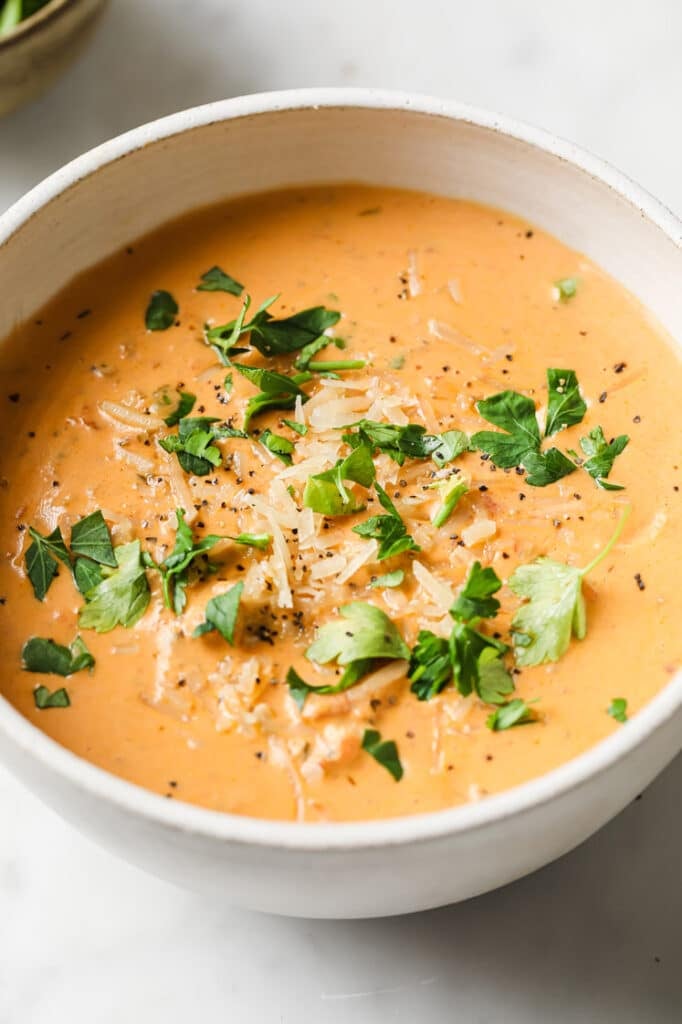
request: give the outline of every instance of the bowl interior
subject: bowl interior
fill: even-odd
[[[0,230],[0,278],[3,282],[3,302],[0,306],[0,337],[49,298],[79,272],[167,220],[204,205],[244,193],[298,184],[350,181],[398,186],[473,199],[515,212],[588,255],[632,291],[673,336],[682,337],[682,306],[678,299],[682,254],[676,242],[623,193],[628,184],[615,173],[612,186],[592,175],[589,158],[579,155],[583,168],[534,144],[532,130],[524,138],[502,133],[493,121],[484,125],[418,110],[345,106],[297,107],[248,114],[250,97],[241,103],[245,113],[230,119],[211,121],[211,107],[184,116],[188,129],[178,135],[172,117],[135,134],[139,144],[130,152],[126,135],[81,158],[83,176],[76,184],[61,190],[73,176],[66,167],[15,207]],[[48,202],[24,222],[32,201]],[[4,243],[13,234],[11,249]]]

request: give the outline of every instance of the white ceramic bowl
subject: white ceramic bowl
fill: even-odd
[[[193,208],[242,193],[302,183],[347,180],[422,189],[445,195],[469,197],[516,212],[586,253],[637,295],[676,338],[682,338],[680,221],[624,177],[587,154],[551,136],[500,117],[433,99],[363,90],[312,90],[250,96],[183,112],[135,130],[80,157],[31,191],[0,219],[0,338],[83,269],[166,220]],[[545,776],[481,802],[433,814],[365,823],[300,825],[229,816],[164,799],[106,773],[55,744],[0,698],[0,752],[5,763],[52,808],[116,853],[162,877],[247,907],[300,916],[357,917],[402,913],[461,900],[516,879],[572,849],[621,810],[679,752],[682,733],[682,673],[641,712],[601,744]]]

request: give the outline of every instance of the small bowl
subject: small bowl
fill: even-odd
[[[0,36],[0,117],[40,95],[76,57],[86,43],[107,0],[52,0],[47,5],[28,18],[22,21],[10,32]]]
[[[671,213],[617,172],[566,142],[505,118],[435,99],[367,90],[319,89],[248,96],[178,113],[105,143],[53,174],[0,218],[0,339],[77,274],[157,226],[192,209],[248,192],[309,183],[352,181],[420,189],[447,196],[463,196],[516,212],[587,254],[639,297],[675,338],[682,338],[679,283],[682,278],[682,225]],[[236,904],[291,915],[343,918],[397,914],[451,903],[497,887],[538,868],[575,847],[627,805],[680,751],[682,732],[682,672],[624,727],[577,758],[530,782],[475,803],[425,815],[356,823],[300,824],[239,817],[167,800],[107,773],[59,746],[0,698],[0,757],[13,771],[52,808],[114,852],[164,878]]]

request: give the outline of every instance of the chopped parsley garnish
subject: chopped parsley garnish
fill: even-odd
[[[542,450],[541,436],[533,400],[517,392],[507,390],[478,402],[476,408],[482,417],[503,431],[479,431],[470,438],[473,445],[489,455],[494,464],[501,468],[524,467],[527,472],[526,482],[532,486],[545,486],[575,471],[576,465],[557,448]],[[577,379],[573,371],[549,369],[547,375],[549,396],[547,417],[544,432],[546,437],[565,426],[581,422],[586,408],[579,391]]]
[[[46,537],[42,535],[32,527],[28,529],[32,542],[25,554],[25,562],[27,574],[32,585],[35,596],[41,601],[45,598],[47,592],[58,569],[58,560],[70,568],[70,559],[59,526]]]
[[[175,513],[177,522],[174,549],[159,565],[155,565],[147,555],[145,560],[161,573],[164,604],[179,614],[184,610],[187,600],[185,591],[189,580],[189,568],[196,559],[205,554],[221,540],[221,536],[210,534],[195,542],[192,530],[186,522],[184,509],[178,508]]]
[[[23,668],[27,671],[35,673],[55,674],[66,677],[84,669],[91,669],[96,661],[79,635],[70,646],[58,645],[54,640],[40,637],[31,637],[24,645],[22,651]]]
[[[100,565],[116,567],[116,561],[109,531],[101,511],[97,510],[74,524],[71,531],[70,546],[72,554],[86,558]]]
[[[199,476],[206,476],[215,468],[221,465],[222,459],[221,451],[214,442],[219,439],[230,437],[247,437],[244,432],[224,425],[216,426],[219,422],[216,417],[185,417],[178,421],[178,433],[161,438],[158,443],[167,452],[177,454],[180,465],[185,472]]]
[[[109,533],[101,511],[97,510],[75,523],[71,532],[71,553],[76,556],[73,566],[60,529],[56,528],[47,538],[30,526],[29,532],[32,542],[25,554],[26,570],[37,598],[43,600],[56,573],[59,560],[72,570],[76,585],[83,594],[102,579],[101,566],[117,567]]]
[[[459,430],[448,431],[441,435],[428,434],[423,426],[416,424],[401,426],[363,419],[347,426],[343,439],[354,448],[363,443],[373,452],[378,450],[387,454],[401,466],[407,457],[419,459],[431,458],[440,467],[453,460],[469,448],[468,436]]]
[[[512,622],[512,637],[516,661],[519,666],[526,667],[559,660],[567,650],[572,636],[582,640],[586,634],[586,610],[582,587],[583,580],[610,552],[619,539],[630,511],[629,506],[624,511],[614,533],[602,551],[583,569],[575,567],[544,557],[517,568],[508,582],[515,595],[527,599],[514,615]]]
[[[578,279],[574,277],[565,277],[554,282],[554,286],[558,294],[559,299],[563,301],[567,301],[575,296],[577,292],[578,283]]]
[[[500,606],[494,595],[502,585],[493,568],[482,568],[479,562],[475,562],[461,591],[450,610],[454,623],[449,639],[439,637],[428,630],[420,630],[418,641],[411,654],[408,676],[412,690],[420,700],[431,699],[452,682],[464,697],[475,691],[486,703],[498,703],[514,690],[513,680],[501,660],[507,649],[504,643],[479,631],[476,627],[481,619],[495,617]]]
[[[230,365],[232,355],[248,352],[248,343],[246,346],[237,344],[243,335],[247,336],[252,326],[246,322],[246,315],[250,307],[251,300],[249,295],[245,295],[242,307],[236,319],[226,324],[204,329],[206,341],[225,365]],[[276,295],[265,300],[257,310],[252,322],[257,322],[271,304],[275,302],[278,296]]]
[[[551,368],[547,370],[548,402],[545,430],[545,436],[550,436],[566,427],[580,423],[583,419],[587,410],[586,404],[581,394],[576,374],[573,370]]]
[[[268,450],[287,466],[292,464],[292,456],[295,450],[295,446],[293,442],[288,439],[274,433],[266,428],[260,435],[259,440]]]
[[[223,594],[211,598],[206,605],[205,614],[205,621],[196,627],[193,633],[193,637],[200,637],[212,631],[218,631],[221,635],[230,645],[234,645],[234,636],[240,601],[244,587],[244,583],[240,581]]]
[[[35,688],[33,692],[35,707],[41,710],[56,708],[66,708],[70,706],[70,701],[67,690],[63,687],[51,692],[46,686],[41,685]]]
[[[365,729],[362,740],[362,748],[390,773],[396,781],[400,781],[404,773],[403,767],[399,757],[396,743],[392,740],[382,740],[379,732],[371,729]]]
[[[168,427],[172,427],[178,424],[180,420],[188,416],[191,412],[196,401],[196,396],[188,392],[179,392],[178,401],[176,406],[168,416],[164,418],[164,422]]]
[[[342,339],[329,337],[325,335],[322,335],[303,347],[296,358],[294,362],[295,367],[300,370],[308,370],[310,361],[322,350],[332,344],[341,349],[345,349],[345,343]]]
[[[312,307],[282,319],[276,319],[267,310],[279,296],[272,296],[260,306],[251,320],[247,322],[246,315],[250,305],[250,297],[245,295],[244,304],[237,318],[227,324],[208,329],[206,333],[207,340],[225,360],[235,352],[235,344],[244,338],[264,356],[274,356],[298,351],[316,340],[330,327],[336,324],[340,318],[340,313],[321,306]]]
[[[189,583],[190,568],[195,561],[208,553],[215,545],[224,540],[231,540],[241,545],[253,547],[264,550],[271,544],[270,534],[259,534],[243,533],[236,536],[209,534],[196,541],[192,530],[185,520],[185,509],[177,508],[175,512],[177,523],[174,550],[158,565],[146,551],[142,557],[145,565],[158,571],[161,576],[164,605],[180,615],[186,605],[186,589]],[[207,562],[205,572],[215,572],[215,567]]]
[[[409,650],[396,627],[384,612],[373,605],[362,602],[354,602],[340,607],[340,617],[318,629],[316,639],[307,649],[306,658],[321,665],[334,661],[345,669],[338,682],[316,686],[307,684],[293,667],[289,669],[286,679],[292,697],[301,709],[308,694],[313,693],[328,695],[342,692],[353,686],[363,677],[373,671],[378,661],[389,659],[408,659]]]
[[[398,587],[403,583],[405,576],[405,572],[401,568],[375,578],[371,581],[370,585],[373,589],[390,588]]]
[[[296,433],[301,436],[305,436],[308,432],[308,427],[304,424],[294,420],[284,419],[281,421]]]
[[[352,602],[341,607],[339,617],[318,629],[316,639],[306,650],[306,658],[320,664],[336,661],[341,666],[346,666],[359,660],[370,659],[400,659],[409,657],[409,651],[397,628],[384,612],[372,604],[361,602]]]
[[[624,724],[628,719],[627,708],[627,700],[623,698],[614,698],[606,712],[617,721]]]
[[[486,721],[487,727],[493,731],[502,731],[517,726],[530,724],[537,720],[533,710],[522,698],[515,698],[510,701],[499,706],[489,715]]]
[[[142,559],[139,540],[114,548],[117,569],[102,566],[102,580],[85,594],[86,603],[79,613],[79,623],[82,628],[90,628],[100,632],[108,632],[119,624],[129,629],[139,620],[146,610],[150,600],[149,587]]]
[[[290,377],[274,371],[235,363],[234,368],[250,382],[261,389],[259,393],[248,400],[242,429],[248,430],[252,419],[257,415],[270,409],[287,409],[294,408],[298,395],[304,404],[310,397],[299,387],[313,378],[306,372]]]
[[[345,488],[344,481],[351,481],[360,484],[368,489],[375,480],[375,468],[370,449],[364,443],[358,447],[346,459],[339,459],[332,469],[310,476],[306,482],[303,497],[303,504],[316,512],[327,516],[348,515],[362,510],[366,505],[357,501],[354,495]]]
[[[162,331],[172,327],[179,310],[178,304],[170,293],[164,290],[157,290],[152,293],[145,314],[145,324],[147,329],[151,331]]]
[[[587,460],[582,463],[582,468],[590,474],[600,488],[613,491],[623,489],[622,485],[612,483],[607,480],[615,460],[624,450],[629,442],[629,437],[621,434],[607,443],[601,426],[597,426],[585,437],[580,439],[580,446]]]
[[[371,517],[364,522],[352,528],[354,532],[361,536],[378,540],[379,544],[376,560],[380,561],[389,558],[409,550],[420,551],[421,549],[407,532],[407,529],[395,506],[386,492],[379,484],[375,482],[375,488],[381,504],[388,514]]]
[[[299,708],[302,709],[309,694],[330,695],[341,693],[354,686],[364,676],[373,670],[375,662],[371,659],[360,659],[347,666],[337,683],[314,686],[307,683],[294,668],[290,667],[287,673],[286,680],[289,689],[290,695]]]
[[[77,558],[73,565],[73,571],[74,581],[80,593],[84,595],[103,580],[103,576],[102,570],[100,565],[85,558]]]
[[[439,491],[441,496],[441,504],[433,516],[432,522],[435,527],[439,528],[446,524],[461,499],[469,491],[469,481],[461,473],[435,482],[427,486]]]
[[[216,291],[225,292],[240,297],[245,287],[235,279],[225,272],[218,266],[214,266],[201,275],[200,282],[197,286],[197,291],[215,292]]]

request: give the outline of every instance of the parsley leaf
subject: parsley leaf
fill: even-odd
[[[298,395],[304,404],[310,398],[299,385],[313,379],[309,373],[303,373],[290,377],[271,370],[234,363],[235,369],[250,382],[261,389],[259,393],[248,400],[242,429],[248,430],[252,419],[257,415],[269,409],[287,409],[294,408]]]
[[[441,496],[441,504],[432,517],[432,523],[437,529],[446,524],[461,499],[469,491],[469,480],[462,475],[456,474],[444,480],[439,480],[427,486],[440,492]]]
[[[183,611],[186,604],[185,590],[188,582],[188,570],[193,561],[215,546],[222,538],[217,535],[210,534],[195,542],[191,528],[186,522],[184,509],[178,507],[176,514],[177,525],[174,548],[161,564],[154,567],[161,573],[164,604],[179,614]]]
[[[481,618],[488,618],[495,617],[500,607],[500,602],[493,596],[502,587],[502,582],[491,567],[482,568],[480,562],[476,561],[472,566],[464,585],[450,611],[453,617],[463,622]]]
[[[404,570],[398,569],[372,579],[370,587],[374,589],[385,588],[392,588],[400,586],[403,583],[405,576]]]
[[[101,567],[95,562],[90,561],[88,558],[77,558],[73,566],[73,570],[74,580],[80,593],[84,595],[103,580],[103,575]]]
[[[476,403],[477,410],[484,419],[496,426],[500,427],[505,433],[482,431],[473,435],[471,439],[474,445],[489,454],[495,464],[501,468],[511,468],[521,464],[525,455],[529,452],[537,452],[540,448],[540,433],[535,413],[535,404],[532,399],[513,391],[506,390]]]
[[[499,650],[491,647],[486,647],[479,657],[478,669],[479,673],[478,694],[484,702],[491,704],[502,704],[507,696],[515,690],[513,679],[503,662]]]
[[[375,663],[374,658],[356,660],[346,667],[338,682],[333,684],[313,685],[307,683],[292,666],[288,669],[286,680],[289,689],[290,695],[300,710],[304,707],[305,701],[309,694],[332,695],[343,692],[355,685],[362,677],[373,670]]]
[[[301,436],[305,436],[308,432],[308,427],[304,424],[297,421],[284,418],[282,422],[296,433]]]
[[[147,329],[151,331],[162,331],[172,327],[179,310],[178,304],[170,293],[164,290],[157,290],[152,293],[145,314],[145,324]]]
[[[428,434],[423,426],[416,424],[401,426],[363,419],[347,426],[343,439],[353,447],[365,444],[373,451],[378,450],[387,454],[399,465],[403,464],[406,457],[424,459],[431,457],[438,466],[442,466],[451,461],[468,449],[469,443],[467,435],[457,430],[448,431],[441,435]]]
[[[142,563],[139,541],[134,541],[115,548],[114,553],[117,565],[116,569],[103,568],[103,579],[85,594],[86,603],[79,613],[79,623],[82,628],[90,628],[100,632],[108,632],[118,625],[130,628],[139,620],[146,610],[150,600],[150,592],[144,567]]]
[[[65,565],[70,566],[70,559],[59,526],[46,537],[42,535],[32,527],[28,529],[32,542],[25,554],[25,562],[27,574],[32,585],[36,598],[43,601],[58,569],[58,560],[62,561]]]
[[[143,553],[143,560],[147,567],[156,569],[161,574],[164,605],[180,614],[186,606],[186,588],[189,582],[189,569],[194,561],[204,555],[222,540],[231,540],[239,544],[264,550],[271,544],[271,536],[265,533],[261,534],[242,533],[236,536],[208,534],[196,542],[191,528],[186,522],[184,509],[178,507],[175,512],[177,522],[174,549],[160,564],[155,563],[148,553]],[[207,571],[214,571],[214,567],[209,563],[206,567]]]
[[[178,402],[174,410],[168,416],[164,418],[164,422],[168,427],[172,427],[178,424],[180,420],[186,417],[192,410],[196,401],[196,396],[188,392],[179,392]]]
[[[199,637],[216,629],[230,645],[234,645],[234,636],[240,601],[244,587],[244,583],[240,581],[223,594],[211,598],[206,605],[205,614],[205,621],[196,627],[193,633],[193,637]]]
[[[523,699],[516,698],[498,707],[487,717],[486,726],[493,731],[501,731],[516,726],[530,724],[537,720],[533,711]]]
[[[60,688],[52,692],[46,686],[38,686],[33,691],[35,707],[41,710],[53,708],[66,708],[70,706],[70,700],[66,688]]]
[[[71,533],[70,546],[72,554],[83,556],[101,565],[116,567],[116,562],[108,528],[101,511],[97,510],[74,524]]]
[[[480,431],[471,436],[472,445],[488,454],[494,463],[501,468],[524,467],[527,472],[526,482],[532,486],[545,486],[575,471],[576,465],[555,447],[543,451],[533,400],[517,392],[506,390],[476,403],[476,408],[483,418],[494,425],[500,427],[502,431]],[[547,369],[547,377],[549,396],[545,435],[553,434],[564,426],[581,421],[586,408],[581,396],[575,372],[568,370]]]
[[[273,319],[269,313],[262,314],[258,323],[251,325],[251,344],[266,356],[283,354],[302,349],[323,335],[328,328],[335,325],[340,318],[340,313],[322,306],[315,306],[283,319]]]
[[[274,455],[282,462],[288,466],[292,464],[292,455],[295,450],[295,446],[293,442],[286,438],[276,434],[266,428],[261,434],[259,438],[260,442]]]
[[[386,492],[379,484],[375,482],[375,487],[381,504],[389,514],[385,515],[374,516],[352,528],[353,532],[361,536],[380,540],[376,559],[380,561],[389,558],[409,550],[420,551],[420,547],[408,533],[405,525],[395,506]]]
[[[276,319],[266,310],[279,296],[271,297],[259,307],[250,322],[245,321],[250,302],[249,296],[245,296],[244,304],[239,316],[230,323],[209,329],[206,333],[207,340],[226,359],[234,350],[235,343],[247,335],[249,343],[265,356],[281,355],[302,349],[322,336],[325,330],[338,322],[341,313],[320,306],[312,307],[282,319]]]
[[[538,453],[529,452],[524,456],[523,464],[527,471],[526,481],[530,486],[544,487],[574,472],[576,468],[575,464],[558,449],[553,447],[546,451]]]
[[[61,646],[51,639],[32,637],[24,644],[22,651],[23,668],[27,671],[37,673],[56,674],[62,676],[67,676],[84,669],[93,667],[96,661],[79,635],[70,646]]]
[[[248,347],[239,347],[237,343],[243,335],[248,335],[251,328],[246,322],[246,316],[251,303],[250,296],[245,295],[242,307],[236,319],[226,324],[205,329],[205,338],[207,342],[225,365],[229,365],[231,355],[248,352]],[[259,308],[254,317],[254,321],[279,297],[275,295],[267,299]]]
[[[358,447],[345,459],[339,459],[332,469],[310,476],[306,482],[303,495],[303,504],[316,512],[327,516],[346,515],[359,511],[366,506],[356,501],[352,493],[346,490],[343,482],[348,480],[358,483],[367,488],[371,486],[375,478],[375,468],[370,449],[363,444]]]
[[[396,781],[400,781],[404,773],[403,767],[398,754],[396,743],[392,740],[382,740],[379,731],[366,729],[362,741],[362,748],[390,773]]]
[[[514,689],[512,678],[502,662],[502,657],[507,649],[505,644],[478,631],[475,627],[481,619],[495,617],[501,605],[493,595],[501,588],[501,582],[492,568],[482,568],[479,562],[475,562],[461,591],[449,612],[455,621],[449,639],[444,639],[427,630],[420,631],[417,644],[412,650],[408,674],[412,690],[420,700],[431,699],[452,682],[464,697],[475,691],[485,702],[496,703]]]
[[[213,469],[221,465],[222,459],[221,451],[215,444],[215,440],[226,437],[246,437],[244,433],[225,426],[215,426],[219,421],[214,417],[184,417],[178,421],[178,433],[161,438],[158,443],[167,452],[177,454],[180,465],[185,472],[198,476],[208,475]]]
[[[582,591],[582,582],[585,576],[608,555],[620,536],[631,509],[626,508],[612,536],[602,551],[583,569],[567,565],[546,557],[518,567],[509,580],[509,586],[516,595],[526,599],[512,618],[512,637],[517,665],[525,667],[559,660],[568,648],[572,636],[583,640],[587,628],[585,603]]]
[[[606,712],[617,721],[624,724],[628,719],[627,708],[627,700],[623,698],[614,698]]]
[[[237,281],[218,266],[214,266],[201,275],[200,282],[197,286],[197,291],[215,292],[216,291],[225,292],[240,297],[245,287]]]
[[[587,459],[582,466],[595,480],[599,487],[606,490],[623,490],[622,486],[608,482],[607,480],[617,456],[621,454],[629,442],[629,437],[625,435],[620,435],[607,443],[601,426],[597,426],[585,437],[580,440],[580,445]]]
[[[559,369],[547,369],[548,399],[548,404],[545,431],[545,436],[549,436],[567,427],[581,422],[587,410],[586,404],[581,394],[576,374],[573,370]]]
[[[313,686],[305,682],[293,667],[289,669],[286,679],[292,697],[301,709],[309,693],[328,695],[342,692],[353,686],[362,678],[375,669],[377,660],[409,658],[409,651],[397,628],[383,611],[370,604],[362,602],[353,602],[340,608],[340,617],[318,629],[316,639],[306,652],[306,658],[321,665],[336,660],[338,665],[346,667],[340,679],[333,683]]]
[[[417,642],[411,653],[408,675],[411,685],[411,690],[422,701],[431,699],[439,693],[452,681],[453,673],[448,640],[437,636],[429,630],[420,630]]]
[[[342,667],[358,660],[371,659],[400,659],[409,657],[409,651],[397,628],[383,611],[371,604],[363,602],[353,602],[340,607],[340,617],[318,628],[316,640],[307,648],[306,658],[322,665],[334,660]]]

